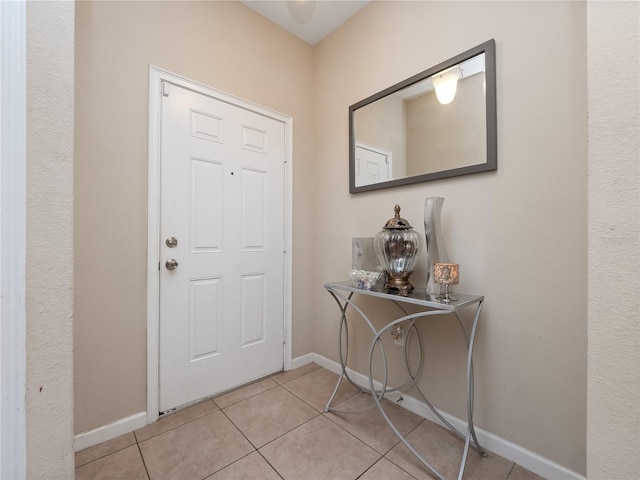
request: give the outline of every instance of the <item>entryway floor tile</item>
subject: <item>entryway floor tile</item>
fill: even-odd
[[[260,454],[256,451],[244,457],[207,478],[206,480],[280,480],[281,478],[278,474]]]
[[[323,416],[319,416],[263,447],[260,452],[285,480],[300,480],[307,479],[311,480],[330,479],[355,480],[381,457],[378,453]]]
[[[109,479],[148,480],[147,473],[139,450],[138,445],[132,445],[109,455],[103,457],[76,468],[76,472],[75,476],[76,480],[105,480]]]
[[[428,463],[445,478],[457,478],[461,462],[464,444],[461,440],[448,430],[429,421],[424,421],[406,437],[409,442],[424,459]],[[470,448],[468,453],[464,475],[464,480],[506,479],[514,463],[492,453],[485,457],[480,456],[478,452]],[[415,477],[420,480],[430,480],[435,478],[431,473],[409,450],[403,443],[398,443],[385,457]]]
[[[318,415],[318,412],[282,387],[277,387],[233,405],[223,410],[229,418],[257,449],[286,433]]]
[[[141,429],[135,431],[135,435],[138,442],[141,442],[159,434],[163,433],[184,424],[219,410],[217,406],[210,400],[208,400],[172,413],[163,415],[159,420]]]
[[[214,398],[214,401],[219,408],[224,408],[273,388],[277,386],[276,382],[269,378],[266,378],[235,390],[226,394]]]
[[[83,450],[75,454],[75,463],[76,467],[83,465],[128,447],[136,444],[136,439],[133,431],[126,434],[94,446]]]
[[[278,480],[356,480],[418,480],[434,478],[385,423],[377,407],[365,408],[372,403],[371,397],[343,380],[332,406],[357,414],[323,413],[339,376],[315,364],[309,364],[298,369],[274,375],[228,393],[167,415],[151,425],[76,453],[76,480],[234,480]],[[390,402],[384,401],[385,411],[421,455],[446,478],[457,478],[464,443],[447,430]],[[464,480],[545,480],[539,476],[493,453],[484,458],[470,448]]]
[[[320,412],[323,412],[339,377],[338,375],[325,369],[317,369],[305,375],[284,384],[282,386]],[[341,384],[334,400],[334,404],[339,403],[360,391],[345,379]]]
[[[343,411],[360,413],[339,413],[330,412],[325,414],[328,418],[361,440],[381,454],[385,454],[401,440],[386,422],[371,395],[364,393],[359,393],[336,405],[335,408]],[[383,400],[382,404],[386,413],[403,436],[407,434],[425,419],[387,400]]]
[[[229,465],[255,450],[248,441],[220,410],[151,438],[139,444],[151,480],[167,479],[194,480],[200,480]]]

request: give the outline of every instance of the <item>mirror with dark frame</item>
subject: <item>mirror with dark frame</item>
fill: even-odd
[[[492,39],[367,98],[349,107],[350,165],[350,193],[355,193],[493,170],[497,170],[497,130],[496,105],[495,41]]]

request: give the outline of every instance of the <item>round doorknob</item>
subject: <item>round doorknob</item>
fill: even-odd
[[[168,237],[165,242],[166,244],[169,248],[173,248],[177,246],[178,244],[178,240],[174,237]]]
[[[175,270],[178,266],[178,262],[174,259],[170,259],[165,262],[165,265],[168,270]]]

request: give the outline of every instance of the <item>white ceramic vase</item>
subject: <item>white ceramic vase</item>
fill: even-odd
[[[448,263],[449,261],[442,234],[441,221],[441,209],[445,199],[441,197],[430,197],[425,199],[424,220],[426,243],[427,264],[426,279],[426,292],[430,294],[441,295],[441,285],[434,282],[433,268],[435,263]]]

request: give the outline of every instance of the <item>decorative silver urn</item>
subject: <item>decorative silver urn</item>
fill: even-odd
[[[408,280],[415,268],[422,243],[421,235],[414,231],[408,221],[400,217],[400,206],[396,205],[394,209],[396,215],[388,221],[383,228],[374,238],[374,246],[377,256],[387,275],[387,280],[384,289],[392,293],[397,293],[407,296],[414,286]]]

